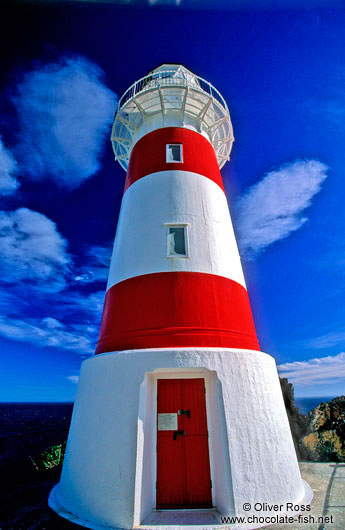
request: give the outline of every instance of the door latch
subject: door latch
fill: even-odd
[[[178,435],[182,436],[186,436],[186,432],[181,430],[176,430],[175,432],[174,430],[173,436],[173,440],[176,440]]]
[[[178,415],[186,415],[188,419],[191,417],[190,410],[186,409],[180,409],[182,410],[178,410]]]

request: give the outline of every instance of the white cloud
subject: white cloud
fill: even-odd
[[[50,317],[44,317],[46,318],[42,319],[42,324],[44,324],[46,328],[51,329],[62,329],[64,326],[61,322],[54,318]]]
[[[0,277],[3,282],[17,282],[23,280],[41,281],[41,291],[52,291],[63,288],[64,283],[63,276],[70,260],[66,250],[66,242],[57,230],[56,225],[44,215],[26,208],[21,208],[11,212],[0,211]]]
[[[67,379],[73,383],[76,384],[79,382],[79,376],[77,375],[69,375],[71,376],[66,376],[66,380]]]
[[[57,63],[49,64],[27,73],[17,88],[17,95],[13,98],[19,114],[20,126],[20,142],[16,150],[18,158],[22,161],[23,167],[32,179],[38,180],[48,176],[56,180],[59,184],[71,189],[77,187],[100,168],[100,159],[105,138],[110,134],[109,129],[112,121],[116,103],[116,96],[103,82],[103,72],[97,65],[82,57],[75,58],[63,58]]]
[[[28,342],[44,347],[50,347],[65,350],[74,351],[80,354],[90,354],[94,352],[95,341],[86,334],[81,333],[71,327],[66,327],[60,321],[59,325],[52,328],[47,319],[37,320],[33,319],[27,320],[0,317],[0,335],[4,336],[13,340]],[[55,319],[56,323],[59,322]]]
[[[14,193],[17,189],[19,187],[19,183],[14,175],[17,173],[17,165],[15,160],[11,153],[4,145],[0,136],[0,195],[10,195]]]
[[[89,316],[93,315],[93,317],[101,317],[103,306],[105,293],[104,290],[84,295],[74,291],[68,291],[61,294],[59,300],[60,307],[63,308],[64,312],[69,314],[71,316],[72,313],[79,312],[84,312],[89,313]]]
[[[308,385],[335,384],[340,382],[344,382],[345,374],[345,353],[343,352],[337,355],[319,358],[315,358],[308,361],[299,361],[283,364],[278,366],[279,376],[288,378],[291,383],[303,386]]]
[[[345,331],[341,331],[337,332],[330,332],[313,338],[304,342],[302,347],[306,347],[316,349],[322,349],[332,347],[344,342],[345,338]]]
[[[174,5],[178,6],[180,5],[182,0],[148,0],[149,5],[170,5]]]
[[[74,278],[75,281],[81,283],[92,283],[98,281],[106,282],[108,277],[109,270],[112,251],[113,242],[109,242],[107,245],[101,246],[95,246],[88,249],[83,266],[78,269]]]
[[[341,95],[336,99],[307,99],[304,103],[304,107],[310,112],[318,117],[322,114],[324,126],[329,127],[333,130],[333,133],[337,133],[339,127],[343,132],[343,128],[345,116],[345,105],[343,95],[343,86],[341,86]]]
[[[94,312],[101,317],[102,312],[104,303],[105,291],[100,291],[98,292],[89,294],[88,296],[83,297],[79,297],[78,304],[79,308],[84,311]]]
[[[31,297],[35,299],[34,303],[30,300],[26,307],[22,307],[20,295],[25,295],[25,291],[11,293],[3,299],[1,292],[0,301],[1,311],[3,315],[0,319],[0,335],[4,336],[13,340],[21,341],[39,345],[43,347],[52,347],[65,350],[73,351],[82,355],[93,354],[97,340],[103,307],[104,295],[103,291],[88,294],[88,295],[71,291],[60,292],[57,300],[56,294],[42,293],[39,283],[35,288],[31,287]],[[33,318],[31,314],[36,313],[43,314],[47,311],[51,312],[49,316]],[[41,303],[37,303],[37,298],[41,295]]]
[[[72,280],[74,266],[67,251],[67,243],[59,233],[55,224],[43,214],[24,208],[10,212],[0,211],[0,283],[4,288],[0,293],[0,335],[19,341],[35,344],[40,346],[73,351],[85,356],[94,352],[100,324],[104,299],[104,290],[90,292],[91,285],[79,287],[78,283],[68,282],[68,277]],[[91,264],[101,268],[104,257],[103,248],[90,250],[91,256],[94,252],[97,258],[91,258]],[[40,318],[32,316],[40,314]]]
[[[266,174],[261,181],[254,185],[238,200],[235,216],[239,245],[244,254],[250,257],[273,243],[286,237],[292,232],[298,229],[307,221],[307,217],[302,216],[302,212],[311,205],[312,197],[320,191],[322,183],[326,178],[328,169],[326,165],[316,160],[298,160],[294,162],[282,165],[281,167]]]

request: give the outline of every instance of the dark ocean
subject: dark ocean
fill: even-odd
[[[73,407],[73,403],[17,403],[0,403],[0,434],[4,435],[5,433],[12,434],[20,433],[25,435],[29,432],[40,432],[48,429],[52,431],[58,431],[69,426]]]
[[[328,402],[335,398],[337,396],[329,396],[327,397],[317,397],[299,398],[295,397],[295,404],[301,414],[307,415],[309,412],[320,404],[324,402]]]
[[[61,443],[67,439],[71,416],[73,407],[73,403],[0,403],[0,470],[4,460],[14,460],[18,455],[27,456],[37,454],[49,446]]]

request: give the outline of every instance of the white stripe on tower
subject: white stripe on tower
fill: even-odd
[[[157,347],[164,348],[197,346],[259,349],[246,288],[223,185],[212,143],[196,131],[179,127],[166,127],[152,131],[141,138],[132,149],[110,271],[97,353],[130,349]],[[188,255],[169,257],[167,253],[167,231],[170,226],[185,226],[188,240]],[[166,162],[166,146],[170,144],[182,145],[183,162]]]
[[[233,280],[246,287],[225,194],[218,185],[206,177],[190,172],[173,170],[153,173],[137,181],[128,188],[123,198],[107,288],[131,277],[160,272],[179,271],[192,271],[219,275]],[[188,228],[189,258],[167,258],[166,241],[166,226],[168,222],[187,224]]]

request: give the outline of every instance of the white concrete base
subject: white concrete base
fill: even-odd
[[[267,525],[267,522],[255,524],[251,523],[237,524],[225,524],[221,522],[222,514],[216,509],[210,510],[179,510],[152,511],[142,524],[136,528],[144,530],[157,530],[157,528],[169,530],[218,530],[222,529],[237,530],[253,530]],[[310,503],[313,497],[313,492],[307,483],[303,481],[305,488],[305,496],[300,504],[307,505]],[[284,516],[287,512],[271,512],[268,516]],[[287,514],[291,517],[295,516],[301,511],[292,511]],[[253,516],[253,511],[249,513]],[[256,516],[261,516],[257,512]],[[267,511],[264,515],[267,516]]]
[[[208,348],[140,350],[103,354],[89,359],[83,363],[60,483],[51,493],[49,505],[62,516],[87,528],[113,530],[117,528],[129,529],[139,526],[145,527],[155,506],[156,458],[156,387],[158,378],[205,378],[213,504],[222,516],[261,515],[272,515],[272,511],[249,512],[243,511],[243,503],[267,503],[268,505],[307,504],[312,495],[301,478],[287,418],[274,359],[265,353],[248,350]],[[162,524],[156,522],[151,526],[160,527],[198,526],[198,511],[188,511],[188,522],[168,523],[168,511],[160,511]],[[207,528],[230,526],[210,521],[200,526]],[[256,524],[237,527],[247,529],[262,526]],[[286,513],[285,508],[273,513]]]

